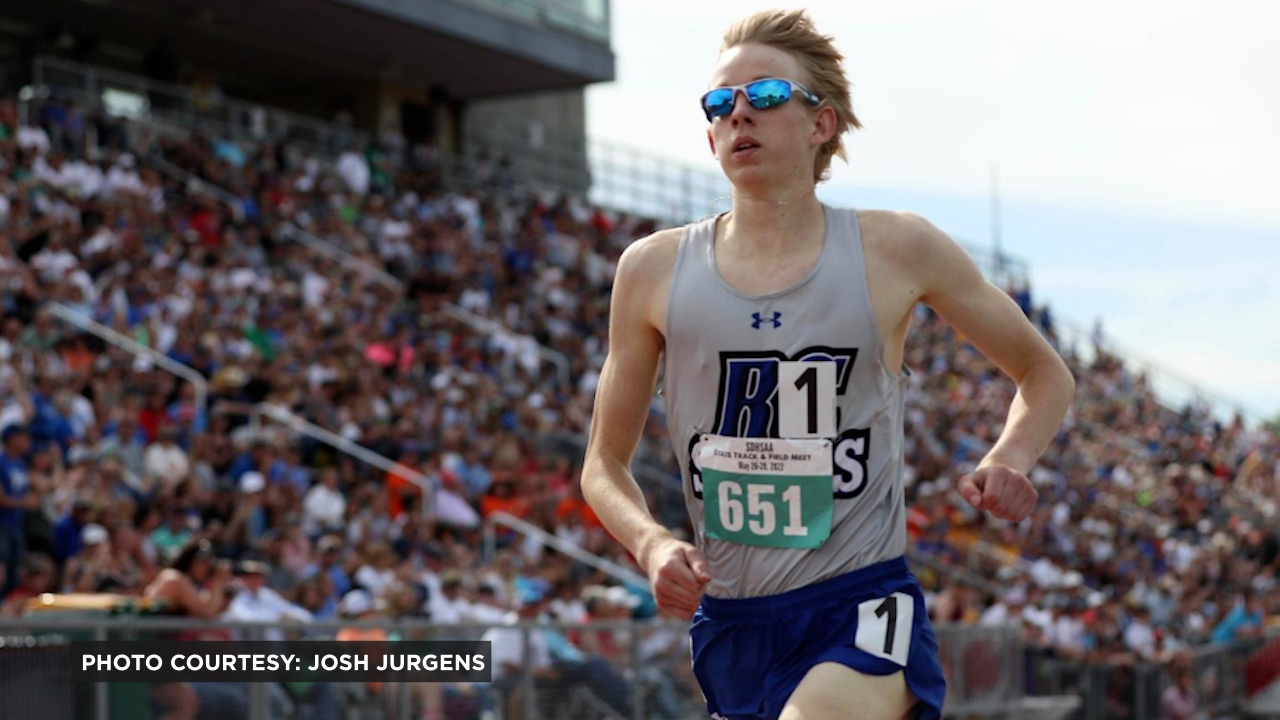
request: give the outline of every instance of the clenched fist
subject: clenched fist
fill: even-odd
[[[1035,507],[1038,497],[1038,493],[1024,474],[1003,465],[992,465],[978,470],[961,478],[957,483],[957,489],[967,502],[975,508],[988,512],[1000,519],[1018,522],[1027,517]]]
[[[656,601],[661,610],[685,620],[691,619],[699,604],[707,584],[710,580],[709,566],[703,553],[691,544],[672,538],[665,538],[656,542],[648,551],[642,563],[652,585]]]

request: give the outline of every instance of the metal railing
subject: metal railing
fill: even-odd
[[[347,269],[383,286],[383,287],[396,293],[403,292],[404,287],[402,282],[375,264],[351,254],[337,245],[321,238],[291,222],[286,222],[280,226],[280,236],[298,242],[314,252],[337,262]]]
[[[211,183],[200,178],[160,156],[152,154],[143,156],[142,161],[162,174],[182,184],[187,191],[207,195],[227,207],[238,221],[243,220],[244,206],[241,198],[215,184]]]
[[[261,434],[263,417],[281,424],[298,433],[328,445],[367,464],[405,479],[423,492],[423,513],[429,519],[435,518],[438,513],[436,490],[431,479],[414,469],[395,462],[364,447],[296,415],[285,408],[268,403],[260,403],[253,406],[251,421],[256,435]],[[467,527],[476,527],[479,523],[479,516],[471,510],[471,521],[455,523]]]
[[[1073,720],[1107,720],[1121,717],[1136,720],[1163,720],[1162,696],[1165,689],[1175,680],[1169,662],[1087,662],[1063,658],[1050,651],[1027,647],[1027,669],[1026,688],[1029,695],[1076,695],[1082,700]],[[1228,645],[1213,645],[1197,648],[1189,654],[1189,668],[1196,705],[1194,717],[1239,717],[1248,699],[1245,684],[1245,667],[1263,641],[1242,641]]]
[[[575,544],[504,512],[495,512],[484,519],[485,556],[490,559],[495,558],[497,545],[496,527],[501,526],[506,527],[538,541],[581,563],[613,577],[621,582],[642,588],[649,588],[648,579],[618,564],[584,550]]]
[[[533,123],[527,126],[505,126],[467,127],[464,162],[473,167],[487,165],[502,169],[495,184],[502,185],[504,176],[520,185],[559,188],[585,197],[592,205],[656,220],[662,225],[677,225],[702,219],[730,207],[731,187],[722,174],[636,147],[570,133],[557,133],[545,130],[541,124]]]
[[[540,343],[530,336],[515,332],[495,320],[483,317],[451,303],[446,303],[440,307],[440,312],[458,321],[487,336],[501,336],[517,337],[532,344],[540,358],[553,366],[562,389],[567,392],[573,388],[569,358],[560,352]]]
[[[0,618],[0,711],[7,716],[61,720],[147,717],[153,701],[146,683],[75,682],[71,677],[71,642],[78,640],[153,640],[179,637],[261,640],[272,635],[328,641],[344,628],[381,629],[391,640],[480,639],[493,642],[495,680],[458,689],[476,699],[485,715],[503,720],[629,720],[706,716],[701,694],[690,671],[687,623],[671,620],[619,620],[572,624],[545,622],[437,624],[420,619],[255,623],[144,616],[42,612],[18,618]],[[1021,663],[1022,645],[1014,629],[942,625],[934,628],[948,685],[946,717],[1011,717],[1023,703]],[[274,709],[281,701],[292,704],[286,713],[330,712],[329,717],[405,720],[422,716],[421,706],[436,700],[411,683],[390,683],[376,692],[393,701],[368,714],[370,703],[346,683],[325,682],[295,693],[271,682],[197,688],[197,697],[232,696],[236,712],[218,717],[269,720],[290,716]],[[580,649],[580,656],[551,655],[550,666],[560,671],[557,680],[542,672],[547,657],[533,653],[535,642],[546,646],[547,633],[556,633]],[[572,672],[590,665],[591,673]]]
[[[208,384],[203,375],[193,368],[177,361],[154,349],[141,344],[134,340],[93,319],[57,302],[47,302],[42,305],[42,309],[57,318],[108,343],[136,356],[144,358],[169,373],[191,383],[194,389],[194,402],[198,412],[197,425],[202,417],[207,422],[208,414]]]
[[[217,95],[199,93],[188,87],[163,82],[137,75],[50,56],[39,56],[33,61],[32,72],[33,85],[90,107],[105,105],[109,113],[137,119],[149,117],[189,127],[208,126],[229,138],[245,138],[260,141],[287,141],[331,152],[342,151],[352,142],[366,145],[371,135],[358,129],[330,123],[276,108]]]

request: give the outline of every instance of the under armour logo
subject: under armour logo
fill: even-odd
[[[759,312],[752,313],[753,321],[751,326],[755,329],[760,329],[762,323],[771,323],[771,327],[775,329],[781,327],[781,312],[774,312],[772,318],[763,318]]]

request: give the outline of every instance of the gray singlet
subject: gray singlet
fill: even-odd
[[[902,477],[903,453],[903,405],[906,376],[884,367],[882,342],[868,292],[861,236],[856,210],[825,207],[826,233],[820,260],[812,272],[783,292],[751,297],[732,289],[717,271],[713,246],[716,217],[686,227],[680,241],[669,297],[663,394],[671,440],[682,469],[686,502],[698,543],[709,559],[713,579],[706,592],[716,598],[739,598],[778,594],[903,555],[907,547]],[[779,437],[779,363],[800,360],[827,360],[836,362],[836,425],[832,439],[833,466],[830,536],[820,548],[762,547],[707,537],[701,471],[690,462],[694,445],[703,434],[739,437]]]

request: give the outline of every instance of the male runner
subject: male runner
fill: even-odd
[[[802,11],[770,11],[747,18],[729,28],[704,104],[710,145],[734,189],[731,212],[683,228],[661,231],[630,246],[620,261],[612,301],[609,355],[601,378],[582,483],[588,501],[611,533],[631,551],[648,574],[661,609],[692,621],[694,668],[714,718],[863,719],[939,718],[946,689],[921,591],[907,567],[903,480],[904,340],[915,303],[927,303],[1017,383],[1018,391],[1001,437],[974,472],[957,480],[957,490],[971,505],[1004,520],[1022,520],[1038,497],[1026,476],[1057,431],[1074,394],[1074,383],[1064,364],[1006,295],[987,283],[961,248],[931,224],[912,214],[827,208],[814,194],[834,155],[844,156],[840,137],[857,124],[839,54]],[[629,467],[647,415],[661,358],[665,363],[663,392],[670,435],[682,469],[697,546],[678,540],[651,517]]]

